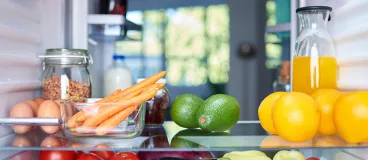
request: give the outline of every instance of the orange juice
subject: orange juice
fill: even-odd
[[[316,90],[321,88],[325,88],[336,89],[337,87],[337,62],[335,57],[323,56],[316,57],[302,56],[294,57],[293,61],[292,82],[292,90],[296,92],[301,92],[311,94]]]

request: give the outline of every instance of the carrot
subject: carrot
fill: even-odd
[[[126,100],[130,98],[134,97],[140,94],[143,91],[138,90],[138,91],[132,93],[128,95],[121,99],[119,99],[119,97],[114,98],[116,99],[111,100],[111,102],[105,102],[108,103],[115,103],[119,101],[120,100]],[[83,123],[88,117],[88,115],[84,114],[75,119],[75,121]],[[100,113],[104,111],[107,108],[111,107],[113,105],[106,105],[108,106],[104,106],[100,107],[99,111]]]
[[[125,97],[119,100],[113,101],[116,102],[124,100],[127,100],[136,96],[137,96],[142,93],[142,90],[137,90],[139,91],[136,91],[126,96],[123,96]],[[101,107],[100,106],[99,113],[103,112],[106,108],[110,107],[113,105],[110,105]]]
[[[109,102],[105,102],[108,103],[115,103],[119,101],[126,100],[133,97],[137,96],[145,90],[146,90],[150,88],[162,88],[164,85],[164,83],[155,83],[157,84],[153,84],[141,89],[131,93],[125,96],[123,97],[125,98],[117,97],[113,99]],[[88,117],[88,116],[84,114],[84,115],[79,116],[76,120],[77,122],[81,122],[83,123]],[[107,105],[109,106],[104,106],[100,108],[99,112],[101,113],[102,112],[107,108],[111,107],[111,105]]]
[[[111,102],[115,102],[123,99],[126,100],[125,96],[126,97],[139,94],[138,92],[142,91],[148,88],[150,88],[150,85],[156,82],[161,78],[165,76],[166,72],[167,71],[163,71],[153,75],[142,81],[122,91],[120,89],[116,90],[108,96],[96,102],[97,103]],[[71,123],[73,127],[79,126],[87,119],[87,115],[85,115],[83,111],[79,111],[77,114],[73,115],[73,120],[76,122],[69,122]],[[158,88],[162,88],[164,85],[164,83],[156,83],[158,84],[153,84]],[[125,97],[123,98],[120,97]]]
[[[139,90],[132,92],[124,96],[120,96],[120,95],[111,100],[112,101],[110,101],[106,103],[111,103],[118,102],[120,100],[128,99],[138,95],[142,92],[142,90]]]
[[[78,126],[78,124],[76,120],[78,117],[84,114],[85,113],[81,111],[75,114],[71,117],[70,118],[67,122],[67,127],[70,128]]]
[[[101,123],[96,129],[96,134],[99,135],[104,135],[112,129],[119,125],[122,122],[132,114],[140,105],[135,105],[133,106],[126,108],[128,109],[123,110],[109,118]],[[160,88],[149,88],[144,90],[141,95],[146,94],[147,94],[153,91],[157,92],[157,91],[165,85],[159,84],[161,85],[158,85]],[[156,93],[152,96],[153,97]]]
[[[157,88],[159,88],[160,89],[164,87],[165,83],[155,83],[157,84]]]
[[[143,92],[138,96],[132,98],[128,100],[122,100],[122,104],[118,104],[114,106],[109,107],[101,113],[93,117],[89,118],[84,122],[82,126],[87,128],[94,127],[95,127],[107,119],[128,107],[132,105],[146,101],[153,97],[157,92],[159,90],[156,88],[148,90],[147,90]]]
[[[106,120],[101,123],[96,129],[96,134],[99,135],[104,135],[109,131],[117,126],[123,121],[131,115],[140,105],[133,105],[118,113]]]
[[[122,91],[121,94],[123,96],[135,91],[136,91],[147,86],[151,84],[153,84],[163,77],[165,76],[166,72],[167,71],[163,71],[158,73],[154,75],[153,75],[138,83]]]
[[[113,98],[121,92],[121,89],[118,89],[116,90],[106,97],[102,99],[101,99],[94,103],[100,103],[107,102],[111,99]]]
[[[78,121],[78,119],[82,118],[80,117],[85,117],[84,112],[82,111],[80,111],[78,112],[71,117],[68,121],[67,126],[73,128],[71,127],[75,127],[81,125],[81,123],[79,123],[84,121]],[[96,102],[94,103],[101,103],[106,102],[113,97],[119,93],[120,93],[121,90],[119,89],[117,89],[108,96],[104,98],[99,100]]]

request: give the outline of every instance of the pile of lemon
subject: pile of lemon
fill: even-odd
[[[271,94],[264,99],[260,105],[258,110],[258,114],[262,127],[271,134],[276,134],[288,141],[295,142],[304,142],[309,140],[318,134],[323,135],[333,135],[337,134],[349,143],[358,143],[368,141],[368,92],[352,92],[344,94],[334,89],[319,89],[311,95],[298,92],[276,92]]]

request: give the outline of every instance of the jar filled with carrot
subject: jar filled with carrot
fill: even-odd
[[[303,92],[311,95],[316,89],[324,88],[337,89],[337,61],[332,39],[327,31],[327,23],[330,19],[330,13],[333,8],[326,6],[309,6],[307,7],[298,8],[296,11],[298,15],[300,24],[300,33],[297,39],[295,50],[292,62],[292,91],[299,92]]]

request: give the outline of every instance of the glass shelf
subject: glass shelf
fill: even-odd
[[[257,150],[272,151],[288,149],[307,150],[318,151],[331,150],[349,153],[353,155],[349,150],[354,149],[359,152],[359,148],[368,148],[368,143],[364,143],[357,145],[348,144],[336,136],[318,136],[308,142],[298,143],[289,142],[275,135],[269,135],[265,132],[257,121],[252,122],[248,121],[240,121],[230,130],[226,132],[214,132],[210,133],[197,129],[185,129],[178,126],[173,122],[165,122],[163,126],[152,128],[146,127],[141,136],[131,139],[103,138],[85,137],[86,138],[74,137],[64,137],[62,133],[51,135],[47,135],[40,130],[36,129],[24,135],[19,135],[11,134],[0,139],[0,151],[3,150],[82,150],[86,151],[97,150],[106,150],[106,148],[96,148],[97,145],[103,144],[107,146],[112,150],[119,151],[204,151],[219,152],[241,150]],[[41,146],[54,145],[51,147],[41,147]]]

